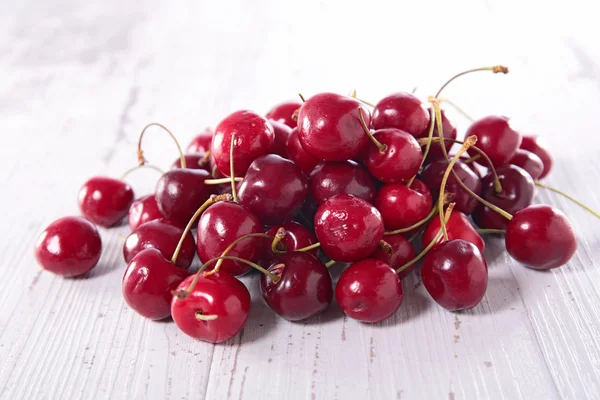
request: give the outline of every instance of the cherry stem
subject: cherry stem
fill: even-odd
[[[438,211],[437,205],[434,205],[427,216],[421,220],[412,225],[411,226],[388,232],[384,232],[384,235],[389,235],[400,234],[404,233],[409,232],[423,225],[429,221]],[[444,204],[448,204],[453,196],[453,195],[449,193],[445,193],[444,196],[444,201],[443,199]]]
[[[196,312],[195,314],[195,318],[199,321],[207,321],[216,320],[218,317],[218,315],[212,314],[203,314],[200,312]]]
[[[259,237],[271,239],[275,239],[274,236],[262,233],[250,233],[252,234],[247,234],[240,237],[236,239],[222,252],[221,257],[225,257],[235,246],[237,244],[241,241],[250,238],[255,238]],[[214,269],[204,274],[205,276],[209,276],[219,271],[223,262],[223,259],[220,259],[215,266]]]
[[[335,264],[336,262],[335,260],[331,260],[326,263],[325,264],[326,268],[328,268]]]
[[[232,179],[231,178],[221,178],[217,179],[208,179],[204,180],[204,184],[211,185],[216,185],[221,184],[230,183]],[[241,177],[234,177],[233,179],[235,182],[239,182],[243,180],[243,178]]]
[[[321,246],[320,242],[318,242],[313,244],[312,244],[308,246],[298,249],[294,250],[298,252],[303,252],[310,251],[310,250],[319,248]]]
[[[480,234],[505,234],[506,231],[501,229],[477,229],[476,231]]]
[[[305,97],[301,94],[303,93],[300,93],[298,94],[304,104],[306,102]]]
[[[284,248],[284,251],[279,250],[277,247],[280,243],[287,233],[287,231],[282,227],[280,227],[277,231],[275,236],[271,244],[271,249],[274,254],[280,255],[284,253],[285,253],[285,247],[282,242],[281,244]]]
[[[430,114],[430,123],[426,146],[419,169],[420,170],[423,166],[429,153],[433,137],[433,134],[436,118],[434,111],[432,107]],[[406,186],[410,188],[413,182],[416,177],[416,175],[415,174],[410,180]]]
[[[553,187],[548,186],[538,181],[535,181],[535,185],[542,188],[546,189],[561,195],[583,208],[598,218],[600,218],[600,213],[599,213],[571,196],[560,190]]]
[[[235,175],[234,168],[234,161],[233,157],[235,144],[235,133],[233,133],[231,138],[230,151],[230,176],[232,192],[233,200],[236,203],[238,203]]]
[[[442,102],[447,103],[451,106],[468,120],[473,123],[474,119],[462,109],[453,102],[445,98],[443,99],[438,99],[438,100],[441,104]]]
[[[383,144],[376,139],[373,135],[366,123],[364,117],[363,112],[364,114],[362,107],[359,107],[358,110],[360,122],[363,128],[363,129],[375,146],[379,149],[380,153],[385,153],[386,150],[387,152],[387,145]]]
[[[468,164],[472,163],[472,162],[476,161],[482,157],[481,154],[477,154],[463,161],[463,163]]]
[[[467,74],[480,71],[491,71],[496,74],[497,73],[501,73],[506,74],[509,72],[508,68],[500,65],[497,66],[477,68],[464,71],[455,75],[451,78],[440,88],[435,96],[437,99],[441,93],[451,82],[460,77]]]
[[[389,243],[382,239],[378,243],[378,249],[389,255],[393,252],[393,248],[392,247]]]
[[[147,129],[152,126],[158,126],[164,130],[168,133],[175,143],[179,152],[180,156],[181,164],[181,168],[185,168],[187,167],[184,155],[182,151],[179,143],[173,133],[163,125],[159,123],[154,122],[149,124],[144,127],[140,134],[138,141],[137,153],[138,163],[140,166],[145,164],[147,162],[144,155],[142,148],[142,139]]]
[[[165,173],[159,168],[153,165],[149,164],[142,164],[144,165],[139,165],[131,168],[124,172],[121,176],[120,180],[124,180],[126,179],[128,175],[137,170],[146,168],[147,169],[151,169],[156,171],[160,173],[161,175]]]

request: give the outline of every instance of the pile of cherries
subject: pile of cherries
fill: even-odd
[[[438,304],[451,311],[474,308],[483,298],[489,281],[482,234],[504,235],[507,252],[516,260],[533,269],[546,270],[562,266],[570,260],[577,248],[575,235],[564,214],[549,205],[532,205],[536,188],[552,168],[552,157],[538,138],[515,131],[507,117],[491,115],[471,123],[464,141],[457,140],[457,130],[441,109],[440,91],[426,105],[411,93],[393,93],[373,105],[355,97],[323,92],[301,101],[278,104],[264,116],[247,110],[237,111],[224,118],[213,131],[201,132],[157,183],[155,193],[136,198],[125,180],[94,176],[78,192],[82,216],[60,218],[43,230],[34,252],[43,269],[68,277],[84,275],[98,263],[102,246],[97,227],[117,226],[127,215],[131,231],[122,248],[126,265],[121,289],[128,306],[151,321],[172,317],[176,325],[189,336],[210,342],[223,342],[240,332],[247,319],[251,303],[248,289],[238,278],[254,268],[261,272],[258,282],[264,301],[275,313],[292,322],[307,319],[324,311],[334,298],[347,316],[363,322],[379,322],[393,315],[403,302],[402,281],[422,259],[420,271],[424,287]],[[163,125],[150,124],[142,131],[138,145],[138,166],[147,166],[140,144],[148,126],[159,126],[175,138]],[[507,73],[506,67],[497,66],[467,70]],[[344,268],[335,286],[328,267]],[[188,272],[197,253],[203,265],[198,272]],[[416,254],[414,243],[420,239],[422,251]]]

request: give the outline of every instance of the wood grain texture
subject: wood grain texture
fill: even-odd
[[[101,231],[104,249],[100,264],[86,278],[65,280],[40,271],[33,258],[32,246],[43,227],[61,215],[77,214],[76,195],[80,185],[93,174],[119,175],[135,163],[135,140],[142,126],[154,120],[166,124],[186,143],[197,131],[214,124],[234,109],[248,108],[263,112],[279,101],[326,90],[344,93],[356,88],[362,97],[374,100],[393,91],[417,89],[424,100],[452,73],[475,66],[503,63],[512,67],[510,76],[474,75],[450,86],[445,94],[475,116],[496,113],[509,115],[525,131],[546,136],[557,165],[547,182],[562,188],[598,210],[600,204],[596,183],[600,180],[597,109],[600,104],[600,52],[591,3],[579,0],[561,6],[538,2],[503,1],[415,2],[306,1],[299,3],[268,1],[176,1],[39,2],[32,1],[0,3],[0,207],[3,211],[0,253],[0,399],[132,398],[137,399],[270,399],[600,399],[600,273],[600,223],[573,204],[544,191],[536,199],[566,211],[579,237],[579,251],[567,266],[545,274],[527,269],[507,257],[501,239],[489,238],[486,253],[491,271],[487,296],[475,310],[459,313],[444,312],[428,296],[416,274],[404,281],[405,301],[396,316],[380,324],[365,325],[345,318],[335,303],[323,315],[301,323],[290,323],[276,317],[259,298],[255,274],[242,279],[251,289],[253,301],[249,322],[240,334],[223,345],[204,344],[186,337],[172,323],[147,322],[126,307],[119,290],[124,264],[120,249],[127,227]],[[159,130],[147,136],[145,153],[151,162],[166,167],[177,156],[172,144]],[[145,170],[129,178],[138,195],[151,191],[157,175]],[[449,111],[463,133],[467,121]]]

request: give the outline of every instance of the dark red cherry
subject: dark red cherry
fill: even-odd
[[[93,177],[86,182],[81,188],[79,194],[79,206],[83,215],[95,224],[105,227],[109,227],[114,225],[121,221],[128,212],[130,206],[134,199],[134,193],[130,186],[124,181],[108,177]]]
[[[227,201],[221,201],[210,206],[200,217],[197,233],[197,252],[203,263],[214,257],[220,257],[225,249],[236,239],[249,233],[263,233],[262,225],[257,217],[239,204]],[[262,250],[260,238],[248,238],[237,243],[227,255],[241,258],[252,261],[259,257],[258,253]],[[220,269],[237,276],[247,273],[252,268],[244,263],[232,260],[224,260]],[[207,268],[212,269],[215,263]]]
[[[523,169],[513,165],[510,165],[496,169],[503,191],[498,195],[494,188],[494,177],[491,172],[483,178],[481,197],[510,214],[512,214],[532,204],[535,192],[535,183],[529,174]],[[489,229],[504,229],[508,226],[509,220],[487,206],[480,203],[473,214],[473,218],[475,222],[479,227]]]
[[[388,128],[395,128],[406,132],[416,137],[420,137],[426,135],[430,120],[429,112],[418,98],[409,93],[399,92],[390,95],[384,98],[377,103],[373,111],[372,127],[377,130]]]
[[[446,116],[443,110],[441,110],[442,122],[443,135],[445,139],[457,139],[457,129],[452,123]],[[439,159],[444,157],[444,154],[440,142],[435,142],[431,144],[429,152],[427,158],[431,160]],[[438,127],[437,120],[434,126],[433,137],[435,138],[439,137],[439,132]],[[446,155],[449,152],[453,144],[453,143],[449,141],[445,141]],[[421,136],[423,137],[427,137],[429,132],[429,125]]]
[[[375,204],[382,216],[386,229],[391,230],[403,229],[411,226],[423,219],[428,215],[432,207],[432,197],[430,191],[422,182],[415,180],[410,188],[402,184],[391,184],[383,185],[379,190],[376,197]],[[418,185],[422,192],[415,190]]]
[[[376,193],[376,187],[374,181],[365,168],[353,161],[347,159],[347,161],[332,163],[320,162],[314,169],[310,175],[309,186],[309,191],[310,197],[317,206],[321,204],[330,198],[338,194],[352,194],[373,204]]]
[[[155,248],[159,250],[165,258],[171,259],[184,230],[178,227],[165,223],[160,220],[154,220],[141,225],[127,237],[123,247],[123,253],[125,261],[129,263],[138,253],[147,248]],[[188,232],[178,255],[176,265],[185,269],[189,268],[195,255],[196,249],[195,243],[192,233]]]
[[[377,130],[373,135],[375,139],[387,148],[382,152],[373,142],[368,144],[366,150],[363,155],[363,163],[372,175],[379,180],[385,183],[406,183],[419,171],[423,158],[423,154],[420,146],[416,139],[408,133],[397,129],[389,128]]]
[[[440,244],[431,250],[425,257],[421,269],[422,282],[426,289],[435,301],[444,308],[453,311],[470,309],[478,305],[484,296],[487,288],[488,280],[488,272],[487,263],[481,252],[473,243],[460,239],[455,239]]]
[[[189,144],[186,151],[188,153],[206,153],[211,149],[211,145],[213,133],[211,129],[207,128],[207,129],[197,135]]]
[[[34,252],[37,260],[42,268],[55,274],[67,277],[73,277],[83,275],[95,267],[101,255],[102,245],[100,236],[95,226],[89,221],[82,217],[63,217],[51,223],[41,234],[36,243]]]
[[[384,227],[381,215],[378,210],[369,203],[358,197],[346,194],[340,194],[329,199],[319,206],[314,219],[315,231],[317,238],[321,244],[321,248],[331,259],[341,262],[351,262],[360,260],[368,256],[375,251],[379,242],[383,237]]]
[[[293,118],[294,114],[298,111],[302,104],[298,101],[288,101],[279,104],[275,106],[266,114],[266,118],[269,120],[278,122],[286,125],[294,129],[297,125],[297,121]]]
[[[362,104],[352,98],[332,93],[320,93],[308,99],[301,107],[298,118],[299,140],[306,151],[316,158],[327,161],[344,161],[353,158],[358,155],[367,143],[369,139],[365,133],[360,122],[358,109]],[[363,115],[368,126],[371,120],[369,112],[364,110]]]
[[[275,236],[280,226],[287,232],[280,242],[287,251],[291,252],[311,245],[317,243],[316,237],[313,231],[307,228],[298,222],[293,221],[282,225],[274,226],[267,230],[265,233],[269,235]],[[261,265],[271,265],[272,261],[276,256],[271,250],[271,246],[272,240],[268,239],[264,239],[265,245],[264,255],[261,257],[262,263]],[[317,257],[318,251],[317,249],[308,250],[307,253]]]
[[[415,257],[415,252],[411,243],[402,234],[384,235],[384,240],[391,246],[392,250],[391,255],[379,248],[368,257],[382,261],[389,265],[392,269],[396,270],[411,260]],[[414,268],[415,264],[414,264],[398,273],[399,278],[402,279],[408,275]]]
[[[263,224],[271,226],[288,222],[299,213],[308,193],[307,184],[308,180],[301,170],[291,161],[274,154],[270,154],[256,158],[250,166],[238,190],[239,203],[258,217]]]
[[[282,123],[274,121],[270,121],[271,125],[273,126],[275,138],[272,153],[279,155],[284,158],[288,158],[287,144],[292,128]]]
[[[510,161],[510,164],[515,165],[525,170],[535,180],[540,178],[544,170],[544,165],[540,157],[533,153],[529,151],[521,149],[518,149],[514,156]]]
[[[161,213],[168,219],[185,226],[196,211],[210,196],[212,189],[210,185],[205,185],[204,181],[210,177],[209,173],[204,170],[195,170],[186,168],[170,170],[161,176],[157,183],[155,196],[158,207]]]
[[[345,314],[351,318],[364,322],[373,323],[382,321],[393,315],[399,308],[403,300],[403,292],[400,278],[393,268],[384,262],[379,260],[368,258],[350,265],[341,275],[335,288],[335,299]]]
[[[515,213],[507,228],[505,236],[506,249],[513,259],[533,269],[546,270],[559,267],[567,263],[577,250],[577,241],[573,230],[564,214],[560,211],[548,205],[532,205]]]
[[[206,171],[211,172],[210,164],[209,160],[205,158],[205,153],[189,153],[184,155],[186,162],[186,168],[191,169],[201,169]],[[181,158],[177,158],[174,162],[171,167],[173,169],[177,168],[181,168]]]
[[[211,150],[217,166],[222,173],[228,176],[230,175],[230,155],[231,139],[235,134],[234,158],[234,167],[236,176],[243,176],[251,163],[259,156],[271,153],[274,143],[275,137],[273,127],[265,118],[251,111],[241,110],[231,114],[221,121],[217,127],[212,142]]]
[[[290,134],[288,138],[287,147],[287,154],[288,158],[292,161],[307,175],[311,173],[315,167],[319,162],[320,160],[306,152],[306,150],[302,146],[299,140],[298,133],[298,129],[294,128]]]
[[[186,334],[194,338],[213,343],[221,343],[235,336],[243,327],[248,317],[251,301],[250,294],[244,284],[230,274],[221,270],[214,274],[207,276],[202,275],[188,297],[184,299],[174,296],[171,305],[171,313],[176,326]],[[194,278],[192,274],[179,285],[178,290],[184,290],[189,287]]]
[[[449,240],[458,239],[462,239],[474,244],[480,251],[483,255],[485,248],[485,242],[471,223],[468,217],[459,211],[453,211],[450,216],[446,226]],[[429,245],[435,238],[441,230],[441,222],[439,216],[436,215],[432,218],[424,232],[422,238],[422,246],[425,247]],[[444,238],[440,237],[437,242],[439,244],[444,242]]]
[[[454,194],[455,210],[460,211],[468,215],[472,213],[478,204],[478,200],[470,196],[468,192],[463,189],[456,180],[452,173],[450,174],[446,185],[445,191]],[[443,176],[448,166],[448,162],[444,160],[436,160],[425,167],[421,175],[421,179],[430,189],[433,195],[436,199],[439,194],[440,187]],[[481,192],[481,180],[476,173],[463,162],[459,161],[454,165],[454,170],[459,178],[470,190],[479,195]]]
[[[129,211],[128,220],[130,228],[133,231],[139,227],[143,223],[159,219],[164,218],[157,205],[155,196],[153,194],[144,196],[134,201],[130,207]]]
[[[275,258],[268,270],[281,278],[275,283],[267,274],[260,274],[260,289],[264,300],[276,313],[285,319],[292,321],[299,321],[316,315],[324,311],[330,303],[333,297],[332,279],[326,266],[312,255],[301,252],[287,252]]]
[[[541,159],[543,163],[544,169],[541,175],[536,179],[541,179],[547,176],[551,170],[553,165],[553,160],[551,155],[549,151],[546,146],[545,142],[540,138],[536,136],[523,136],[520,148],[531,152],[537,155]]]
[[[469,128],[466,133],[466,138],[473,135],[477,137],[477,147],[486,153],[494,166],[501,166],[509,163],[512,158],[521,144],[522,137],[521,134],[513,129],[510,124],[509,118],[502,116],[488,116],[474,122]],[[476,151],[468,151],[471,156],[478,154]],[[477,162],[485,166],[485,161],[480,159]]]
[[[138,253],[129,263],[122,280],[122,294],[128,305],[139,314],[151,320],[160,320],[171,316],[171,307],[172,293],[189,274],[186,270],[175,266],[156,248],[147,248]]]

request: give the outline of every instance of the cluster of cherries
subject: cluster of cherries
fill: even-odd
[[[127,265],[122,282],[122,294],[130,307],[144,317],[157,321],[171,316],[180,329],[192,337],[215,343],[227,340],[243,329],[251,304],[248,288],[237,278],[254,268],[260,271],[259,288],[266,303],[277,314],[290,321],[302,320],[324,312],[334,297],[346,316],[365,322],[379,322],[395,314],[403,300],[402,280],[422,258],[421,273],[423,285],[436,302],[450,311],[474,308],[485,295],[489,279],[482,234],[504,234],[506,249],[514,259],[533,269],[546,270],[566,264],[578,248],[575,235],[564,214],[548,205],[532,205],[536,188],[552,168],[552,157],[536,137],[521,135],[504,116],[488,116],[472,123],[464,141],[457,140],[457,131],[440,108],[440,90],[427,107],[411,93],[393,93],[374,105],[353,96],[319,93],[302,102],[285,102],[274,107],[265,117],[250,111],[237,111],[224,118],[212,133],[209,129],[196,137],[168,172],[162,173],[154,193],[135,199],[131,187],[122,179],[95,177],[86,182],[78,195],[82,217],[63,217],[45,228],[36,245],[35,255],[44,269],[68,277],[85,274],[98,263],[102,246],[96,226],[110,227],[120,223],[126,215],[132,232],[124,242],[123,253]],[[335,286],[328,268],[335,263],[348,263]],[[163,125],[151,124],[142,131],[138,145],[138,165],[147,166],[141,147],[142,138],[149,126],[159,126],[174,137]],[[203,264],[198,272],[188,272],[196,253]],[[505,67],[498,66],[467,71],[509,72]],[[423,250],[417,255],[412,242],[420,238]],[[454,144],[461,147],[452,153]]]

